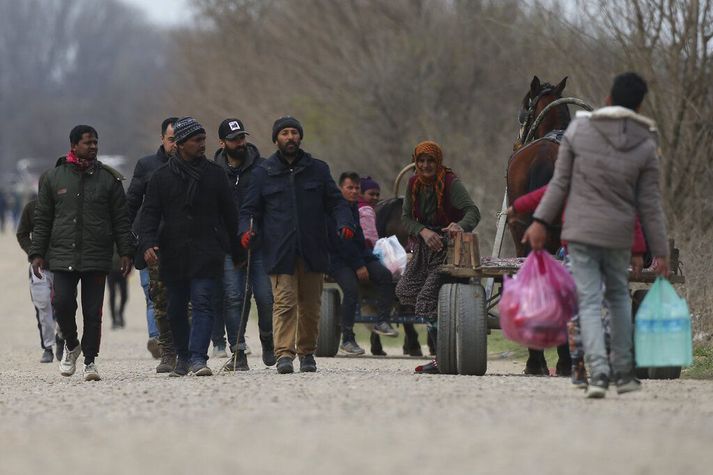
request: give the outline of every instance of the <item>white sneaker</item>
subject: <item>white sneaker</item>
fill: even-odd
[[[62,359],[59,365],[61,375],[67,377],[71,376],[75,373],[76,369],[76,362],[81,352],[81,344],[77,344],[77,345],[74,349],[70,351],[67,347],[65,341],[65,346]]]
[[[96,363],[84,364],[84,381],[97,381],[101,380],[95,364]]]

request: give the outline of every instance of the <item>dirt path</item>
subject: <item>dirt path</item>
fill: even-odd
[[[713,381],[647,381],[644,392],[618,397],[612,391],[604,401],[588,401],[564,379],[521,377],[522,362],[491,360],[486,377],[416,376],[411,372],[418,360],[396,358],[318,359],[319,373],[282,376],[262,367],[258,356],[250,357],[250,373],[202,378],[169,379],[154,373],[155,362],[145,349],[146,332],[137,274],[132,276],[126,330],[111,332],[107,319],[98,367],[104,380],[98,383],[84,383],[79,376],[61,378],[56,364],[42,365],[37,362],[41,353],[25,277],[27,268],[13,235],[0,235],[0,357],[0,474],[21,474],[49,472],[112,474],[234,473],[239,474],[288,473],[468,473],[564,473],[708,474],[713,472]],[[223,361],[209,361],[215,370]],[[252,327],[251,342],[258,342]]]

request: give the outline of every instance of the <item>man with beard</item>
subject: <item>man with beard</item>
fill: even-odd
[[[174,369],[176,358],[176,353],[169,323],[166,314],[166,304],[165,289],[159,278],[158,264],[147,266],[143,258],[140,244],[139,249],[135,260],[136,266],[140,271],[140,279],[147,303],[147,323],[149,335],[147,347],[154,357],[162,358],[156,368],[156,373],[168,373]],[[155,154],[143,157],[137,162],[132,179],[127,192],[127,203],[130,222],[134,224],[132,229],[138,236],[140,228],[140,209],[144,200],[149,180],[155,171],[168,162],[169,157],[175,153],[174,127],[177,117],[168,117],[161,124],[161,145]]]
[[[207,353],[213,325],[215,293],[221,277],[226,253],[231,252],[235,266],[239,264],[239,243],[237,239],[237,211],[233,202],[229,185],[222,168],[205,157],[206,134],[204,129],[194,118],[186,117],[177,121],[174,128],[176,152],[166,165],[156,170],[149,183],[141,218],[142,245],[148,266],[159,262],[160,279],[166,284],[167,298],[167,310],[178,358],[171,376],[184,376],[189,372],[198,376],[209,376],[213,373],[207,365]],[[192,304],[192,323],[188,321],[188,303]]]
[[[84,353],[84,380],[89,381],[101,380],[94,362],[100,350],[102,310],[106,275],[111,271],[114,246],[118,250],[123,274],[127,276],[131,269],[134,250],[126,208],[125,193],[120,181],[124,178],[114,170],[97,161],[98,135],[93,127],[79,124],[70,131],[70,153],[58,160],[55,168],[47,172],[46,177],[40,188],[34,217],[33,238],[29,254],[34,275],[41,280],[48,261],[54,277],[54,309],[61,333],[65,338],[65,347],[60,365],[61,374],[68,377],[74,374],[80,352]],[[80,345],[75,317],[77,308],[77,286],[81,282],[83,335]]]
[[[300,145],[304,135],[302,126],[297,119],[287,116],[276,120],[273,126],[272,139],[279,150],[254,169],[246,199],[240,210],[241,244],[248,249],[260,236],[265,268],[270,278],[274,298],[273,323],[278,373],[293,373],[293,359],[299,355],[301,372],[316,372],[316,364],[313,354],[316,348],[320,312],[323,275],[328,270],[327,215],[331,215],[336,223],[336,229],[342,239],[351,239],[354,235],[354,225],[348,205],[331,177],[329,166],[301,149]],[[257,230],[251,231],[252,222]]]
[[[213,329],[213,343],[215,349],[225,345],[224,330],[226,331],[233,357],[224,368],[229,371],[248,371],[249,367],[246,356],[246,348],[244,331],[245,323],[241,323],[241,315],[248,319],[251,294],[254,294],[258,313],[258,323],[262,352],[263,363],[267,366],[273,366],[275,362],[272,328],[272,318],[273,300],[270,282],[264,268],[261,249],[253,248],[251,255],[249,274],[247,267],[235,268],[230,256],[226,256],[224,269],[222,290],[219,294],[216,318]],[[225,119],[220,125],[218,130],[220,149],[216,151],[215,162],[223,167],[232,189],[232,194],[235,205],[238,210],[244,200],[250,182],[253,169],[264,161],[256,147],[247,141],[248,133],[240,119]],[[246,298],[246,278],[249,282],[248,294]],[[247,307],[242,309],[244,301]]]

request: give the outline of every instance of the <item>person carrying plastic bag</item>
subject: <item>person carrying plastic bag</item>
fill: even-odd
[[[396,236],[393,235],[387,238],[381,238],[377,240],[373,251],[383,265],[391,272],[393,277],[397,278],[401,276],[405,269],[408,261],[406,252],[399,242]]]
[[[577,311],[577,299],[575,283],[566,268],[545,251],[540,250],[531,252],[515,278],[505,278],[503,295],[499,303],[501,329],[507,338],[531,348],[540,349],[561,345],[567,342],[567,323]]]
[[[591,378],[585,395],[589,398],[603,398],[608,390],[610,378],[614,380],[619,394],[642,389],[634,374],[631,304],[628,288],[628,276],[635,216],[638,212],[651,251],[654,256],[654,268],[659,275],[668,275],[668,246],[659,181],[659,163],[654,122],[638,113],[647,90],[646,82],[635,73],[626,73],[615,77],[606,106],[590,113],[578,112],[575,120],[568,126],[561,143],[553,177],[523,239],[535,250],[543,248],[548,226],[558,217],[566,201],[565,219],[561,235],[568,243],[572,274],[577,286],[582,335],[586,360]],[[611,362],[607,355],[601,316],[603,298],[607,301],[611,317]]]

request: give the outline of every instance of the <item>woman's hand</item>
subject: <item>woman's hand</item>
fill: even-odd
[[[423,228],[419,233],[419,234],[424,240],[426,244],[430,249],[434,251],[438,251],[442,250],[443,246],[443,242],[439,234],[427,228]]]
[[[456,233],[461,232],[463,232],[463,228],[457,223],[450,223],[448,227],[442,229],[442,231],[448,233],[449,237],[454,237]]]

